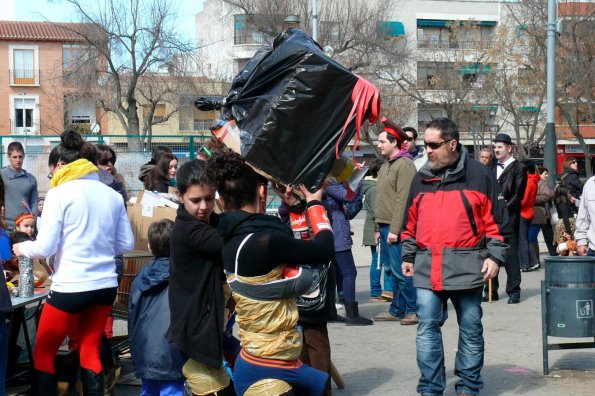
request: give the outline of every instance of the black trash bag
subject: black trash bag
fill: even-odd
[[[290,29],[275,38],[272,48],[264,48],[257,52],[240,73],[235,77],[225,102],[222,115],[213,129],[218,128],[233,119],[239,128],[240,153],[249,164],[284,184],[298,185],[302,183],[310,189],[315,190],[321,185],[339,154],[347,145],[359,129],[365,118],[375,122],[380,106],[380,99],[376,88],[324,54],[323,50],[304,31],[297,29]],[[369,96],[358,101],[354,96],[354,91],[360,92],[364,86]],[[224,136],[213,133],[222,140]]]

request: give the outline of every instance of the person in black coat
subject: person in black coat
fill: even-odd
[[[563,162],[563,171],[560,177],[563,183],[567,188],[571,197],[573,198],[573,202],[570,202],[575,205],[574,211],[576,214],[576,207],[578,207],[578,203],[577,200],[580,200],[581,194],[582,196],[583,185],[580,179],[577,171],[578,167],[578,164],[575,158],[570,157],[566,157]]]
[[[150,249],[155,257],[154,261],[143,267],[132,282],[128,312],[128,331],[132,358],[136,377],[142,380],[141,394],[184,394],[184,384],[182,376],[182,366],[183,360],[179,351],[169,343],[166,336],[169,328],[170,314],[168,295],[169,272],[170,238],[174,223],[169,218],[151,223],[148,230],[148,237]]]
[[[225,308],[224,287],[226,280],[224,275],[221,254],[223,243],[216,229],[219,223],[219,216],[213,212],[216,190],[214,182],[207,176],[204,162],[195,159],[184,164],[177,173],[177,187],[181,203],[177,213],[171,240],[171,252],[169,298],[171,317],[170,338],[178,349],[190,359],[184,366],[183,373],[195,394],[208,394],[216,392],[220,395],[224,395],[230,379],[223,365],[224,315]],[[209,381],[199,380],[198,377],[208,377]],[[210,389],[204,389],[204,385],[210,385]],[[194,374],[198,380],[193,381]]]
[[[502,133],[497,135],[494,141],[494,152],[498,162],[495,168],[496,177],[501,189],[503,198],[505,199],[509,215],[509,220],[513,225],[513,233],[506,242],[510,245],[507,258],[504,264],[507,275],[506,291],[509,297],[508,304],[516,304],[520,302],[520,290],[521,276],[519,259],[518,254],[518,239],[520,227],[520,219],[521,203],[523,199],[527,182],[527,172],[525,166],[513,157],[513,144],[509,135]],[[492,300],[499,300],[498,292],[499,284],[497,276],[493,281]],[[488,301],[487,291],[487,287],[484,296],[484,301]]]

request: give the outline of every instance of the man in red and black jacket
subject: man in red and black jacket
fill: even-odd
[[[444,355],[440,329],[447,317],[447,299],[451,300],[457,314],[459,326],[459,346],[455,362],[455,373],[460,378],[455,387],[458,395],[476,395],[484,385],[480,373],[483,363],[484,346],[481,303],[483,283],[497,275],[499,266],[505,259],[508,247],[504,240],[510,232],[505,204],[494,174],[486,167],[477,161],[468,157],[466,149],[459,143],[459,132],[455,123],[447,118],[439,118],[428,123],[425,132],[425,145],[429,160],[416,174],[410,190],[404,229],[401,234],[402,245],[403,273],[408,276],[413,276],[414,285],[417,289],[417,300],[419,323],[416,342],[418,367],[422,373],[416,391],[422,394],[443,394],[445,387]]]

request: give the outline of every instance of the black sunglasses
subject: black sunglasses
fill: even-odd
[[[445,144],[449,142],[454,139],[450,139],[440,142],[428,142],[424,141],[424,145],[427,149],[428,147],[431,148],[432,150],[436,150],[438,149]]]

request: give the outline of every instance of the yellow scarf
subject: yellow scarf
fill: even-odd
[[[55,187],[69,181],[77,179],[82,177],[93,172],[98,172],[98,168],[89,161],[85,159],[79,159],[60,168],[53,176],[50,182],[50,187]]]

